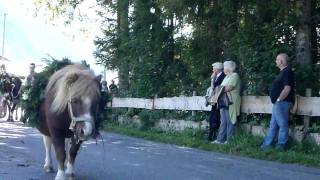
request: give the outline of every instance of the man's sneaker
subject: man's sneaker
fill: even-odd
[[[261,150],[263,151],[267,151],[271,149],[271,146],[267,145],[263,145],[263,143],[260,147]]]
[[[285,151],[285,145],[279,144],[278,144],[275,149],[278,151]]]
[[[222,142],[221,142],[217,140],[214,141],[210,143],[215,144],[226,144],[227,142],[228,141]]]

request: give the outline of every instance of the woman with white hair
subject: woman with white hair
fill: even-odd
[[[235,62],[231,61],[225,61],[223,64],[224,68],[224,72],[226,76],[221,84],[224,88],[224,94],[225,92],[228,96],[232,104],[228,105],[229,106],[220,107],[220,119],[221,121],[217,138],[214,142],[214,143],[221,144],[225,144],[230,138],[234,136],[235,130],[235,125],[237,121],[237,116],[241,115],[240,114],[241,97],[240,96],[240,79],[239,75],[235,72],[236,66]]]
[[[218,130],[220,125],[220,113],[218,108],[216,104],[215,103],[212,107],[209,119],[209,124],[208,141],[213,141],[217,135]],[[213,89],[220,85],[225,77],[225,75],[223,71],[223,65],[221,62],[217,62],[212,64],[211,86],[210,88],[214,88]]]

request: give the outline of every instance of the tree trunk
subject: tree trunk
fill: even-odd
[[[223,53],[224,59],[229,59],[233,60],[237,59],[232,53],[233,49],[232,48],[232,44],[234,40],[235,39],[233,39],[238,29],[238,11],[239,1],[235,0],[228,2],[230,3],[230,7],[228,10],[233,13],[231,13],[231,14],[226,21],[226,23],[224,26],[225,29],[223,35],[224,33]]]
[[[312,19],[311,26],[311,54],[312,64],[315,63],[320,62],[320,42],[319,44],[320,37],[318,36],[317,27],[319,27],[320,29],[320,7],[317,7],[316,4],[316,0],[312,0],[311,9],[311,15]]]
[[[127,91],[129,87],[129,58],[126,57],[126,52],[127,48],[124,44],[128,42],[129,40],[129,23],[128,18],[129,0],[118,0],[117,3],[117,13],[118,31],[118,35],[119,45],[117,55],[119,62],[120,62],[119,67],[118,78],[119,76],[119,87],[120,91]]]
[[[311,38],[310,40],[311,34],[311,0],[298,0],[296,1],[297,5],[296,12],[298,20],[297,30],[296,41],[296,54],[297,62],[302,65],[306,65],[311,64]]]
[[[174,45],[175,47],[174,42],[174,17],[173,13],[170,14],[169,25],[169,33],[170,31],[169,40],[169,55],[168,53],[170,61],[173,62],[174,58]]]

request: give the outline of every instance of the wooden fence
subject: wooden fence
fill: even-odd
[[[131,108],[154,109],[179,110],[202,111],[211,111],[211,106],[205,107],[205,98],[201,96],[183,97],[169,97],[148,99],[142,98],[113,98],[109,106],[113,108],[119,108],[124,107]],[[256,113],[260,113],[271,114],[272,106],[269,96],[242,96],[242,100],[241,111],[243,113],[251,114]],[[298,105],[296,114],[300,115],[309,116],[320,116],[320,97],[302,97],[298,96],[297,101]]]

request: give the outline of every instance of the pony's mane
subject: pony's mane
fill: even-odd
[[[76,98],[88,97],[91,99],[97,99],[99,96],[99,88],[98,83],[95,78],[93,71],[86,67],[80,64],[72,64],[74,65],[69,65],[59,70],[52,75],[46,87],[45,96],[47,97],[49,93],[54,97],[51,105],[50,110],[59,114],[63,112],[67,107],[69,100]]]

